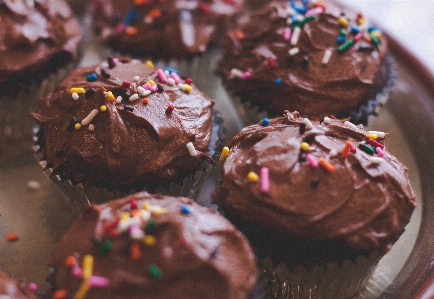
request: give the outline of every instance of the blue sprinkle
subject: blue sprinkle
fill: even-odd
[[[184,214],[190,214],[190,210],[187,205],[182,205],[181,208],[181,212]]]
[[[276,85],[280,85],[282,82],[283,81],[279,78],[277,78],[276,80],[275,78],[275,83]]]
[[[360,29],[356,27],[352,26],[354,27],[351,27],[351,32],[354,34],[358,34],[360,31]]]
[[[304,15],[306,13],[307,9],[304,7],[299,7],[294,4],[292,4],[292,6],[296,12]]]
[[[265,126],[269,125],[270,121],[268,118],[264,118],[261,122],[260,124],[261,126]]]
[[[127,26],[131,24],[131,23],[140,19],[140,14],[137,10],[133,9],[129,9],[124,19],[123,23]]]
[[[177,74],[178,74],[178,71],[175,69],[168,67],[166,67],[165,70],[167,70],[169,73],[170,74],[173,72]]]
[[[298,14],[293,14],[292,17],[292,23],[297,23],[298,22],[297,15]]]
[[[339,36],[336,38],[336,42],[339,44],[341,44],[345,42],[346,41],[346,37],[344,36]]]
[[[379,30],[378,28],[373,26],[369,26],[368,28],[368,32]]]
[[[87,76],[86,77],[87,82],[92,82],[97,81],[97,75],[94,73],[91,74]]]

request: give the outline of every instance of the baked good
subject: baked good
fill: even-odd
[[[0,298],[11,299],[37,299],[36,295],[29,291],[22,282],[14,280],[5,273],[0,270]]]
[[[350,298],[360,286],[347,287],[341,278],[351,273],[352,283],[356,281],[364,282],[378,259],[377,254],[371,263],[366,263],[367,269],[357,278],[360,268],[358,258],[376,253],[381,256],[389,250],[402,233],[416,205],[416,199],[407,174],[407,168],[386,150],[385,143],[388,134],[383,132],[368,132],[346,120],[340,120],[326,117],[321,123],[300,117],[298,112],[290,113],[286,111],[283,117],[265,120],[259,124],[246,127],[228,143],[229,151],[222,167],[222,179],[216,193],[216,200],[221,206],[251,239],[253,246],[257,246],[267,255],[292,267],[300,264],[312,268],[317,265],[350,263],[332,271],[345,271],[332,273],[342,285],[326,282],[328,290],[334,288],[348,292],[345,296],[330,293],[331,298]],[[312,275],[310,280],[301,282],[301,287],[306,292],[315,285],[322,285],[325,274]],[[314,292],[321,292],[320,287]]]
[[[377,107],[384,103],[393,80],[389,62],[387,62],[387,41],[379,29],[370,25],[363,15],[355,13],[328,3],[308,1],[272,1],[262,8],[251,13],[240,19],[236,28],[228,32],[223,44],[224,52],[219,68],[227,88],[244,102],[268,113],[268,117],[281,116],[284,110],[299,111],[302,116],[318,120],[331,115],[341,118],[352,116],[352,123],[366,123],[368,115],[376,115]]]
[[[142,0],[137,1],[105,0],[95,0],[92,8],[94,19],[93,25],[95,29],[97,37],[103,43],[118,51],[124,52],[156,60],[160,59],[167,60],[173,59],[178,60],[192,57],[197,54],[204,53],[210,46],[215,45],[223,35],[230,21],[243,5],[243,0],[233,0],[229,1],[219,0],[186,1],[170,0],[166,1]]]
[[[213,161],[209,152],[213,121],[212,112],[214,101],[195,88],[193,82],[188,78],[183,79],[172,69],[164,71],[137,60],[111,58],[96,66],[82,67],[75,70],[48,96],[40,99],[37,111],[32,114],[40,127],[37,140],[42,160],[47,161],[47,166],[64,181],[69,179],[72,183],[127,192],[167,185],[171,182],[180,182]]]
[[[214,210],[200,206],[188,198],[153,195],[142,192],[101,205],[92,205],[79,216],[61,241],[50,264],[54,271],[53,281],[55,291],[65,291],[70,298],[81,292],[80,298],[189,298],[211,298],[234,299],[249,298],[256,281],[256,271],[255,258],[245,237],[228,221]],[[88,277],[90,288],[84,288],[84,277]]]

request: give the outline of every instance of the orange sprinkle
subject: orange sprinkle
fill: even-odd
[[[133,26],[128,26],[126,29],[126,33],[129,35],[133,35],[137,33],[138,31],[137,27]]]
[[[325,168],[328,172],[332,173],[335,170],[334,165],[333,165],[326,160],[324,159],[320,159],[318,163]]]
[[[144,104],[148,104],[149,103],[149,99],[145,97],[144,99],[143,97],[143,102]]]
[[[18,239],[18,235],[14,233],[10,234],[9,234],[6,236],[6,240],[10,242],[16,241]]]
[[[146,3],[148,1],[146,0],[136,0],[134,1],[135,5],[142,5]]]
[[[343,149],[341,154],[343,158],[346,158],[348,155],[350,149],[352,145],[351,141],[346,141],[346,143],[344,149]]]
[[[58,291],[54,292],[53,297],[55,299],[62,299],[67,298],[67,291],[63,289],[61,290],[56,290]]]
[[[317,2],[313,4],[313,7],[317,8],[315,7],[320,7],[324,9],[325,9],[325,4],[321,2]]]
[[[75,265],[76,263],[77,262],[75,257],[73,256],[68,256],[65,261],[65,265],[71,267]]]
[[[237,31],[236,34],[236,38],[240,40],[244,39],[245,36],[243,32],[241,31]]]
[[[160,10],[158,9],[153,9],[149,14],[152,19],[161,17],[162,14]]]
[[[370,42],[372,41],[372,39],[369,35],[365,34],[364,37],[365,41]]]
[[[130,257],[135,260],[138,260],[141,256],[140,244],[136,242],[135,242],[131,245],[130,252]]]

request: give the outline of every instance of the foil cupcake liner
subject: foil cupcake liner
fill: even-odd
[[[77,215],[81,212],[83,208],[91,204],[99,204],[143,190],[128,190],[128,192],[122,192],[115,189],[113,190],[91,186],[85,186],[81,183],[75,184],[69,180],[53,173],[53,169],[48,167],[48,162],[42,158],[39,145],[36,145],[38,140],[39,126],[34,126],[33,131],[35,144],[33,147],[33,151],[43,171],[66,196],[65,200],[68,207],[73,215]],[[184,178],[180,181],[173,182],[166,186],[157,186],[152,188],[144,189],[150,193],[159,193],[164,195],[190,197],[195,200],[202,184],[212,171],[214,164],[204,161],[203,168],[194,172],[189,176]],[[226,129],[223,125],[224,121],[219,112],[214,110],[212,116],[213,120],[210,144],[208,150],[208,154],[215,161],[217,161],[223,147]]]

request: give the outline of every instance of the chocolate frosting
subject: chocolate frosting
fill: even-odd
[[[66,290],[70,299],[74,296],[82,283],[83,277],[74,274],[74,266],[82,269],[84,274],[83,260],[85,255],[93,256],[93,270],[91,275],[108,279],[109,283],[103,287],[90,287],[85,298],[189,298],[208,298],[237,299],[248,298],[256,281],[256,271],[255,258],[245,237],[228,221],[214,210],[200,206],[188,198],[151,195],[145,192],[141,192],[122,199],[112,201],[103,205],[92,205],[80,215],[63,238],[57,249],[51,264],[54,268],[54,285],[56,290]],[[71,255],[77,261],[69,266],[65,266],[65,261]],[[132,246],[139,246],[139,256],[130,254]],[[139,227],[139,232],[132,233],[132,226]],[[105,244],[111,243],[110,250]]]
[[[216,201],[221,203],[223,208],[250,222],[256,223],[269,229],[300,240],[327,241],[337,241],[346,243],[353,249],[359,251],[387,251],[399,237],[408,221],[417,203],[407,175],[407,168],[384,148],[384,156],[371,155],[360,148],[369,147],[368,133],[360,126],[353,128],[342,120],[328,119],[322,123],[312,120],[312,128],[304,124],[305,120],[297,112],[291,113],[287,112],[284,117],[272,119],[268,125],[261,124],[248,126],[232,139],[228,145],[230,150],[222,169],[222,181],[217,190]],[[267,179],[260,179],[257,183],[247,178],[249,171],[259,175],[262,167],[269,170],[269,191],[260,191],[261,185]],[[324,159],[316,168],[306,156],[309,153],[317,162]],[[374,140],[383,145],[388,134]],[[308,149],[301,149],[302,142],[309,144]],[[334,170],[326,170],[331,164]]]
[[[93,2],[94,26],[102,42],[106,43],[118,50],[154,59],[180,59],[189,58],[193,55],[205,52],[209,46],[218,42],[223,35],[234,15],[242,6],[243,0],[209,0],[191,1],[185,0],[181,1],[175,0],[160,1],[152,0],[139,1],[103,0],[97,0]]]
[[[63,60],[76,58],[77,54],[77,49],[82,38],[80,26],[67,3],[63,0],[2,0],[0,3],[0,83],[14,78],[46,68],[48,63],[58,64]]]
[[[183,84],[189,80],[180,79],[179,85],[170,85],[162,82],[157,75],[158,70],[136,60],[122,59],[109,59],[110,63],[105,62],[99,65],[80,68],[74,71],[47,97],[40,99],[38,109],[33,115],[41,127],[39,142],[42,154],[55,174],[76,183],[111,189],[133,189],[165,184],[190,174],[203,165],[203,160],[213,161],[207,153],[211,135],[213,101],[191,85]],[[157,90],[145,97],[138,91],[151,80]],[[74,100],[71,88],[83,88],[83,93],[78,93],[78,99]],[[97,113],[89,125],[83,122],[91,113]],[[188,148],[190,141],[195,152],[191,154]],[[95,81],[86,81],[89,75],[94,76]],[[183,90],[186,86],[191,87],[191,91]],[[82,127],[75,130],[74,126]]]
[[[37,299],[37,298],[33,293],[29,291],[21,281],[16,281],[11,278],[6,274],[0,271],[0,298],[11,299]]]
[[[349,111],[370,99],[385,86],[385,60],[388,42],[383,38],[379,39],[380,43],[376,45],[372,42],[367,42],[364,36],[339,54],[337,40],[343,28],[346,33],[346,41],[356,38],[357,33],[352,33],[353,28],[368,37],[372,29],[366,21],[360,26],[355,20],[365,20],[361,16],[357,19],[356,14],[346,11],[344,17],[350,24],[346,27],[339,23],[341,9],[327,5],[324,12],[305,17],[302,13],[296,14],[288,2],[278,2],[274,1],[263,8],[239,19],[238,28],[229,32],[224,42],[225,54],[220,65],[220,70],[229,88],[237,95],[252,102],[261,109],[266,109],[271,115],[280,116],[284,110],[298,111],[304,116],[319,120],[325,116],[336,115],[334,116],[348,115]],[[301,28],[298,40],[293,46],[292,41],[296,27]],[[329,63],[322,63],[326,50],[332,51]],[[232,68],[240,71],[245,77],[231,73]],[[302,21],[290,23],[294,15],[298,16]],[[291,28],[290,39],[285,40],[285,32]],[[297,54],[288,54],[293,49],[299,49]],[[315,9],[319,7],[307,7]]]

